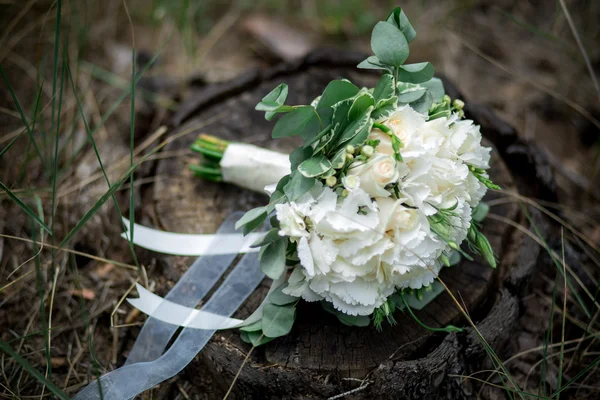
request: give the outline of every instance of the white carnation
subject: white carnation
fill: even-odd
[[[489,167],[489,149],[481,146],[481,134],[478,126],[467,120],[461,120],[456,116],[428,121],[409,106],[399,107],[387,120],[381,121],[405,144],[401,151],[403,162],[395,161],[390,136],[377,129],[372,130],[368,139],[380,141],[374,154],[365,162],[355,162],[341,179],[341,187],[336,190],[319,184],[295,202],[275,206],[282,233],[296,242],[300,264],[291,275],[283,292],[310,301],[325,300],[331,302],[336,309],[350,315],[369,315],[395,291],[404,288],[417,289],[432,283],[441,269],[440,255],[449,248],[446,240],[459,244],[466,238],[471,221],[471,211],[480,201],[487,189],[469,170],[470,166],[485,169]],[[433,231],[429,218],[444,209],[450,211],[443,238]],[[398,183],[398,193],[390,193],[388,185]]]

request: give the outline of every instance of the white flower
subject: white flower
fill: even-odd
[[[459,244],[465,240],[471,221],[471,211],[481,200],[487,189],[469,170],[469,166],[485,169],[489,167],[489,149],[481,146],[481,134],[474,122],[461,120],[455,115],[430,121],[407,105],[399,108],[386,120],[382,121],[405,145],[401,150],[403,162],[395,161],[390,136],[374,128],[368,138],[380,140],[375,152],[367,161],[353,164],[341,181],[347,195],[341,198],[336,191],[319,183],[295,202],[275,206],[281,228],[280,232],[296,242],[300,264],[291,275],[284,293],[311,301],[325,300],[331,302],[335,309],[350,315],[369,315],[398,289],[409,288],[417,289],[432,283],[442,267],[438,257],[449,248],[447,240]],[[451,211],[442,227],[430,217],[444,209]],[[398,183],[398,199],[385,189],[388,185]]]
[[[396,160],[392,157],[388,155],[379,153],[374,155],[366,162],[352,165],[349,170],[349,175],[359,176],[360,180],[360,188],[373,197],[387,197],[391,195],[385,188],[388,185],[397,182],[399,178],[399,172],[396,166]]]
[[[275,206],[277,218],[280,224],[280,229],[279,234],[282,236],[288,236],[291,240],[295,240],[301,237],[308,237],[309,233],[306,229],[306,225],[303,216],[299,214],[298,209],[295,203],[286,203],[282,204],[278,204]]]
[[[354,175],[347,175],[342,178],[342,184],[347,191],[352,191],[356,189],[360,186],[360,179],[358,176]]]

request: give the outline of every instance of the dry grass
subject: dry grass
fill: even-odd
[[[59,250],[58,245],[112,184],[128,171],[131,155],[135,163],[166,139],[174,139],[169,131],[161,128],[169,113],[186,94],[187,80],[211,81],[229,79],[253,65],[265,66],[265,58],[238,28],[245,14],[232,5],[212,0],[183,10],[183,2],[128,1],[133,24],[129,24],[122,1],[91,2],[63,1],[60,46],[56,75],[53,69],[57,19],[56,2],[29,0],[23,4],[8,0],[3,6],[0,40],[0,61],[28,120],[36,120],[32,133],[40,150],[38,154],[25,129],[8,89],[0,91],[0,147],[15,142],[0,159],[0,181],[52,226],[53,237],[44,232],[2,191],[0,200],[0,338],[64,392],[72,395],[92,378],[122,365],[138,331],[135,327],[111,327],[141,322],[138,315],[118,307],[114,322],[111,313],[132,283],[141,278],[151,287],[169,288],[177,274],[165,272],[151,253],[137,250],[138,266],[126,242],[121,239],[118,212],[110,200],[96,210],[86,224]],[[459,84],[467,99],[490,104],[525,137],[547,151],[556,168],[560,204],[537,203],[552,209],[570,229],[545,239],[562,267],[570,266],[592,314],[586,317],[548,254],[547,269],[540,271],[526,300],[521,331],[510,346],[514,353],[501,360],[522,391],[546,396],[570,381],[598,357],[598,303],[595,298],[600,254],[592,248],[600,246],[600,207],[595,186],[600,169],[599,110],[596,79],[589,74],[600,65],[599,3],[594,1],[568,2],[456,1],[432,3],[406,2],[402,4],[420,32],[411,59],[432,61],[438,70]],[[352,7],[333,1],[323,8],[316,2],[262,2],[256,7],[260,12],[280,18],[324,41],[354,48],[367,49],[369,17],[379,18],[389,6],[384,0],[366,11],[364,2],[351,2]],[[18,362],[4,352],[0,354],[0,393],[7,398],[49,397],[50,392]],[[148,157],[136,173],[134,183],[114,193],[125,214],[133,191],[137,220],[153,220],[147,190],[158,177],[153,174],[152,163],[160,157],[182,157],[188,154],[160,152]],[[138,71],[159,51],[161,56],[137,87],[135,106],[135,148],[130,147],[131,28],[135,33]],[[596,365],[568,387],[562,398],[598,396],[598,373]],[[211,398],[210,389],[204,393],[175,380],[153,391],[155,396]],[[480,379],[482,397],[494,398],[502,385],[498,372],[483,371],[467,379]],[[67,57],[79,101],[79,105],[63,66]],[[90,145],[84,119],[94,133],[95,146]],[[64,75],[62,103],[59,108],[60,77]],[[104,165],[107,179],[98,164],[95,149]],[[567,18],[562,5],[571,12]]]

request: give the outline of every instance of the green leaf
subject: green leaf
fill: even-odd
[[[263,309],[263,321],[262,325],[264,334],[269,337],[272,338],[280,337],[288,334],[292,329],[295,319],[295,307],[291,306],[279,306],[267,303]]]
[[[333,113],[332,106],[340,101],[354,97],[359,92],[359,88],[347,80],[333,80],[326,87],[316,107],[317,111],[321,117],[323,124],[328,124],[331,120]]]
[[[273,228],[268,231],[266,235],[258,240],[253,244],[249,247],[253,248],[257,248],[271,243],[277,240],[281,239],[281,236],[278,234],[279,230],[278,228]]]
[[[250,344],[256,347],[263,345],[273,340],[274,339],[263,335],[262,331],[244,332],[243,330],[240,334],[240,338],[245,342]]]
[[[398,67],[398,80],[402,82],[415,83],[419,83],[426,82],[431,80],[434,74],[434,69],[431,63],[427,62],[420,63],[403,65]]]
[[[285,270],[285,253],[288,241],[287,238],[281,238],[269,244],[268,244],[262,254],[260,265],[262,271],[270,278],[274,280],[280,277]]]
[[[476,245],[479,250],[486,261],[494,270],[497,266],[495,255],[492,247],[485,235],[478,231]]]
[[[349,141],[355,137],[365,126],[367,126],[370,120],[370,115],[373,109],[371,105],[364,113],[361,117],[352,121],[342,133],[339,138],[336,144],[336,148],[339,148],[339,146],[344,145]]]
[[[290,154],[289,158],[291,166],[292,171],[296,170],[301,163],[309,158],[313,155],[313,147],[298,147]]]
[[[416,37],[416,32],[410,23],[407,17],[403,11],[400,7],[396,7],[389,15],[386,20],[387,22],[392,24],[398,28],[404,35],[409,43]]]
[[[433,103],[433,98],[430,92],[428,90],[422,97],[415,101],[410,103],[410,106],[416,111],[422,114],[427,114],[429,110]]]
[[[413,89],[399,93],[398,97],[398,101],[401,103],[405,103],[406,104],[411,103],[419,99],[424,96],[428,89],[424,88],[416,88],[418,89]]]
[[[282,284],[277,288],[269,295],[269,299],[270,303],[280,306],[282,306],[293,303],[300,299],[297,297],[291,296],[284,293],[281,291],[288,285]]]
[[[484,221],[488,214],[490,208],[488,204],[484,202],[480,202],[472,211],[472,218],[475,222],[479,222],[480,223]]]
[[[294,171],[291,175],[290,181],[285,185],[283,189],[286,196],[289,201],[295,201],[308,191],[314,186],[315,182],[315,178],[308,178],[304,176],[298,171]]]
[[[373,126],[373,119],[369,118],[368,122],[367,123],[347,144],[354,146],[355,148],[358,147],[362,146],[366,141],[370,133]]]
[[[422,295],[420,299],[415,294],[409,295],[404,293],[404,298],[412,309],[418,310],[422,310],[426,306],[438,296],[445,290],[444,286],[436,280],[429,286],[425,289],[420,290],[419,292]],[[431,288],[431,290],[428,289]]]
[[[357,65],[357,68],[364,69],[368,69],[385,70],[389,72],[393,71],[392,70],[389,66],[382,64],[376,56],[370,56]]]
[[[453,250],[451,250],[449,261],[450,266],[455,266],[459,264],[462,259],[461,253],[457,251]]]
[[[349,122],[348,115],[351,107],[353,103],[353,99],[347,99],[336,103],[333,107],[333,114],[332,123],[334,136],[338,134],[345,129]]]
[[[269,204],[266,207],[267,214],[269,214],[274,210],[276,205],[281,203],[285,201],[286,197],[284,193],[280,190],[275,190],[272,194],[269,200]]]
[[[253,332],[262,331],[262,320],[258,320],[248,325],[240,327],[240,330],[244,332]]]
[[[296,108],[292,106],[282,105],[273,110],[274,111],[267,111],[265,114],[265,119],[269,121],[273,120],[275,116],[279,114],[279,113],[283,113],[292,111]]]
[[[298,167],[298,171],[304,176],[308,178],[312,178],[320,176],[329,171],[332,167],[331,162],[324,156],[317,156],[308,159],[302,162]]]
[[[236,230],[249,224],[256,226],[260,225],[266,218],[268,214],[266,207],[259,207],[252,209],[247,212],[236,222],[235,227]]]
[[[371,116],[375,121],[380,121],[388,117],[396,110],[398,101],[398,96],[394,96],[388,99],[378,101],[374,110]]]
[[[332,159],[331,164],[332,162],[332,167],[335,169],[342,169],[345,164],[347,151],[346,153],[346,148],[344,147],[337,152]]]
[[[354,98],[351,106],[348,113],[348,119],[351,121],[363,115],[368,108],[375,105],[375,100],[373,96],[366,91]]]
[[[259,102],[255,108],[255,110],[262,111],[274,111],[284,104],[288,94],[288,87],[286,84],[282,83],[275,88],[269,93]]]
[[[377,103],[382,100],[388,99],[394,96],[394,77],[390,74],[383,74],[373,91],[373,96]]]
[[[378,22],[373,29],[371,40],[371,45],[373,52],[380,62],[386,65],[398,67],[404,63],[409,55],[409,49],[407,40],[403,33],[398,28],[391,24],[386,22]]]
[[[278,120],[272,132],[272,137],[275,139],[284,137],[300,135],[307,141],[320,131],[319,125],[320,125],[319,119],[314,108],[310,106],[299,106]]]
[[[429,90],[432,95],[434,102],[438,103],[441,102],[443,97],[445,93],[444,87],[441,79],[434,77],[428,81],[420,84],[421,86],[425,87]]]
[[[370,323],[370,318],[367,316],[352,316],[339,311],[334,308],[331,303],[326,301],[322,301],[321,304],[324,310],[333,315],[343,324],[347,326],[367,327]]]

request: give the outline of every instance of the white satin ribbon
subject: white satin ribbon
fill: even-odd
[[[140,298],[128,298],[127,301],[134,307],[146,314],[161,321],[174,325],[191,328],[213,330],[230,329],[244,325],[244,320],[225,317],[214,313],[187,307],[172,302],[152,293],[139,284],[135,284]]]
[[[264,233],[251,233],[244,237],[241,233],[203,234],[188,234],[167,232],[147,227],[134,223],[134,230],[133,243],[143,248],[165,254],[188,256],[213,255],[247,253],[257,252],[260,249],[249,247],[264,236]],[[123,218],[127,231],[120,235],[124,238],[128,239],[130,222],[127,218]]]

